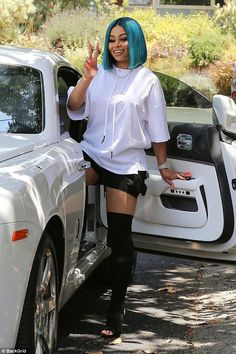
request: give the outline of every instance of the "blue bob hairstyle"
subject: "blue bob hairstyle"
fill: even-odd
[[[106,71],[112,69],[114,63],[115,63],[114,59],[110,53],[108,46],[109,46],[110,35],[111,31],[114,27],[118,25],[124,28],[127,36],[129,49],[129,68],[133,69],[146,62],[147,58],[147,52],[146,43],[142,29],[138,22],[132,18],[128,17],[121,17],[111,22],[107,29],[105,37],[103,59],[103,67]]]

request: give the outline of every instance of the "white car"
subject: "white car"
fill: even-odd
[[[28,349],[30,353],[54,353],[56,347],[58,312],[83,282],[110,253],[106,243],[106,214],[103,186],[85,187],[85,170],[89,165],[83,158],[79,143],[87,122],[71,122],[66,113],[67,89],[80,78],[80,73],[61,57],[53,53],[8,47],[0,47],[0,285],[0,348]],[[214,97],[213,103],[187,85],[166,75],[158,74],[166,96],[170,134],[172,139],[168,142],[168,157],[171,167],[179,171],[191,171],[193,177],[188,180],[175,180],[175,189],[171,189],[160,177],[152,149],[147,150],[149,173],[147,195],[139,197],[133,225],[133,238],[137,249],[228,261],[236,261],[236,233],[235,229],[236,191],[236,105],[230,98],[218,95]]]

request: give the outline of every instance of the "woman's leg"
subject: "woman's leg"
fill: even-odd
[[[95,170],[91,167],[85,170],[86,178],[86,186],[97,184],[99,181],[99,177]]]
[[[112,336],[117,337],[120,335],[123,319],[124,311],[124,304],[127,288],[131,275],[134,256],[134,248],[131,233],[133,217],[136,205],[136,198],[125,192],[115,189],[107,187],[106,190],[107,214],[108,226],[108,244],[111,248],[111,291],[112,289],[111,299],[108,311],[106,329],[102,331],[101,335],[108,337]]]

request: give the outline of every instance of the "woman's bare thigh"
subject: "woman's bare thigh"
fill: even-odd
[[[106,187],[106,206],[107,212],[113,212],[134,215],[135,210],[137,201],[136,198],[129,194],[123,191],[116,189],[108,187]]]
[[[99,182],[99,178],[95,170],[91,167],[85,170],[86,178],[86,186],[93,185]]]

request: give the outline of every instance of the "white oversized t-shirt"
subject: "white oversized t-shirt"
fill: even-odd
[[[77,111],[72,111],[68,110],[69,117],[73,120],[77,120],[88,118],[88,122],[86,131],[81,142],[81,148],[100,166],[115,173],[122,174],[126,174],[137,173],[138,171],[147,170],[145,150],[143,150],[151,147],[151,142],[166,142],[169,138],[168,127],[166,117],[166,107],[164,95],[158,78],[148,69],[143,66],[133,69],[120,69],[114,66],[112,70],[105,70],[100,66],[87,91],[85,104]],[[71,86],[68,91],[68,97],[74,88]]]

